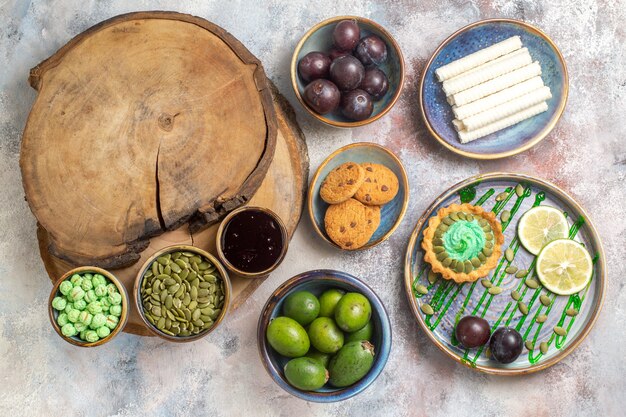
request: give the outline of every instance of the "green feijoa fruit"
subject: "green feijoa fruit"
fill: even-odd
[[[339,289],[328,289],[320,296],[319,301],[320,304],[319,317],[334,317],[335,308],[340,299],[344,296],[345,292]]]
[[[329,375],[328,372],[320,362],[314,359],[307,357],[291,359],[284,367],[284,373],[287,380],[291,385],[300,390],[311,391],[321,388],[328,380]]]
[[[364,340],[371,341],[373,333],[373,325],[371,319],[363,328],[354,332],[348,333],[345,336],[345,342],[346,344],[350,342],[357,341],[362,341]]]
[[[312,322],[318,316],[320,309],[320,303],[316,296],[307,291],[298,291],[289,295],[285,300],[283,306],[283,314],[293,319],[304,326]]]
[[[338,326],[343,330],[347,332],[354,332],[364,327],[370,319],[371,315],[371,306],[368,299],[360,293],[350,292],[352,293],[346,293],[338,302],[335,309],[335,319]]]
[[[328,367],[330,375],[329,382],[336,387],[345,387],[353,384],[360,380],[368,373],[372,366],[374,361],[374,347],[369,341],[356,341],[346,344],[331,360]]]
[[[318,351],[325,353],[336,353],[344,344],[344,335],[341,329],[337,325],[333,319],[328,317],[318,317],[309,325],[308,334],[310,342]]]
[[[329,362],[332,355],[328,353],[324,353],[319,351],[313,347],[311,347],[305,356],[306,357],[316,360],[322,364],[325,368],[327,367]]]
[[[310,340],[305,330],[299,323],[292,319],[287,317],[277,317],[269,323],[266,334],[269,344],[281,355],[289,357],[299,357],[305,355],[310,346]]]

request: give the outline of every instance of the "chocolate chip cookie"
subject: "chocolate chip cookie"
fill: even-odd
[[[397,176],[390,169],[383,165],[372,163],[362,163],[361,165],[365,171],[365,178],[362,184],[356,192],[354,198],[366,205],[382,205],[391,201],[397,195],[399,188],[399,182]]]
[[[344,202],[352,197],[362,185],[365,178],[365,168],[358,164],[353,162],[346,162],[332,170],[325,178],[320,188],[320,195],[323,200],[330,204],[338,204]]]

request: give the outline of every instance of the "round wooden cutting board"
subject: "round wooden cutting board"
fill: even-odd
[[[188,223],[195,232],[217,222],[228,212],[250,200],[265,178],[276,148],[276,119],[271,91],[261,64],[244,46],[225,30],[201,18],[172,12],[140,12],[119,16],[101,23],[80,34],[49,58],[31,70],[29,81],[38,93],[23,134],[20,163],[26,198],[38,222],[49,232],[49,249],[55,256],[73,263],[112,268],[127,266],[136,262],[153,237]]]

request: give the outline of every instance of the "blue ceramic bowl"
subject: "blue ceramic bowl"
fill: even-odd
[[[553,129],[564,110],[568,94],[568,76],[564,59],[553,41],[541,31],[527,23],[509,19],[490,19],[477,22],[462,28],[447,39],[439,46],[427,64],[423,73],[420,86],[420,99],[422,114],[428,129],[435,138],[450,150],[462,155],[479,159],[495,159],[513,155],[527,150],[542,140]],[[550,87],[553,96],[547,103],[549,107],[547,111],[515,125],[466,144],[460,143],[452,122],[454,116],[441,85],[436,79],[435,70],[441,66],[513,36],[520,36],[524,46],[528,48],[533,59],[541,64],[543,83]]]
[[[381,301],[371,288],[357,278],[347,273],[333,270],[314,270],[302,273],[288,280],[275,290],[266,303],[260,316],[257,330],[258,346],[261,358],[267,371],[277,384],[286,391],[295,396],[308,401],[328,403],[345,400],[358,394],[364,390],[379,376],[387,361],[391,347],[391,327],[387,313]],[[319,297],[326,289],[339,288],[347,291],[358,292],[367,297],[372,307],[372,318],[374,329],[372,343],[375,347],[375,357],[373,365],[369,372],[358,382],[346,388],[335,388],[328,384],[317,391],[302,391],[290,385],[284,377],[283,370],[289,358],[284,357],[273,350],[267,341],[266,330],[271,320],[282,315],[282,305],[284,298],[295,291],[306,290]]]
[[[310,114],[319,120],[330,125],[338,127],[356,127],[370,123],[380,118],[390,110],[399,98],[403,86],[405,73],[403,56],[399,46],[391,34],[378,24],[366,18],[355,16],[337,16],[321,22],[314,26],[307,32],[296,46],[291,63],[291,75],[292,83],[297,99]],[[306,83],[302,81],[298,75],[297,65],[301,58],[312,51],[328,52],[332,47],[332,32],[339,21],[353,19],[357,21],[361,31],[361,37],[373,34],[379,36],[387,45],[388,56],[386,61],[378,67],[387,75],[389,82],[389,89],[385,96],[378,101],[374,102],[374,109],[372,114],[368,119],[361,121],[352,121],[342,116],[338,110],[330,114],[320,115],[308,106],[302,96]]]
[[[399,181],[399,191],[392,201],[381,207],[381,221],[379,226],[368,242],[362,247],[353,250],[360,250],[372,247],[389,238],[401,222],[408,206],[409,192],[409,185],[406,172],[400,160],[388,149],[375,143],[361,142],[347,145],[337,150],[327,157],[318,168],[310,183],[308,195],[308,204],[309,214],[315,230],[322,238],[334,246],[340,248],[328,236],[325,231],[324,220],[325,214],[329,204],[322,200],[319,193],[321,185],[328,173],[338,166],[346,162],[362,163],[366,162],[377,163],[385,166],[394,172]]]

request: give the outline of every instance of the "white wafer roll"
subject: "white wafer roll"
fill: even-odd
[[[444,81],[480,65],[486,62],[490,61],[508,53],[521,48],[522,44],[521,40],[519,36],[515,36],[466,56],[436,69],[435,73],[439,81]]]
[[[462,131],[458,132],[459,138],[461,143],[467,143],[516,124],[520,122],[548,110],[548,106],[546,102],[542,102],[512,115],[499,120],[476,130],[470,131]]]
[[[533,63],[517,69],[509,73],[503,75],[450,96],[455,105],[460,106],[469,103],[497,92],[531,78],[541,74],[541,68],[538,62]]]
[[[540,88],[544,85],[541,77],[537,76],[505,89],[470,103],[460,106],[453,106],[452,111],[457,119],[465,119],[473,115],[484,111],[504,103]]]
[[[454,127],[457,132],[464,130],[464,125],[462,121],[460,120],[454,119],[452,122]]]
[[[496,107],[469,117],[462,120],[463,130],[470,131],[476,130],[509,116],[547,100],[552,97],[549,87],[545,86],[541,88],[519,97]]]
[[[532,63],[532,59],[527,48],[523,48],[482,65],[478,68],[462,74],[449,80],[443,81],[443,89],[446,95],[454,94],[502,75],[513,71],[517,69]]]

